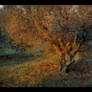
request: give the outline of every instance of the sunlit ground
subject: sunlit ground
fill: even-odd
[[[40,57],[37,59],[32,61],[32,60],[27,61],[27,62],[25,61],[24,63],[11,65],[7,64],[5,67],[2,63],[2,66],[0,68],[0,75],[4,75],[2,76],[0,76],[0,81],[4,83],[1,83],[0,85],[4,87],[4,86],[8,87],[9,86],[17,87],[21,86],[25,87],[26,86],[28,87],[33,86],[39,82],[40,81],[47,76],[51,74],[53,74],[53,73],[58,67],[58,65],[55,58],[57,57],[54,57],[56,56],[52,57],[52,60],[54,60],[49,62],[49,60],[48,62],[49,58],[47,59],[45,58],[46,59],[45,61],[44,58],[44,56],[41,60],[41,57]],[[44,61],[43,62],[42,59],[44,60]]]
[[[90,57],[86,59],[84,59],[84,60],[88,62],[86,62],[83,64],[82,65],[83,59],[82,61],[82,62],[76,65],[69,74],[64,76],[65,77],[61,77],[58,70],[58,65],[59,67],[57,55],[51,54],[47,55],[49,56],[40,56],[35,58],[31,58],[25,61],[21,62],[22,61],[20,58],[20,61],[16,62],[17,59],[15,59],[15,62],[13,58],[10,63],[8,60],[7,63],[1,63],[0,66],[0,86],[3,87],[74,87],[72,86],[77,87],[88,86],[92,86],[91,79],[92,81],[92,65]],[[89,63],[88,61],[86,60],[89,60]]]

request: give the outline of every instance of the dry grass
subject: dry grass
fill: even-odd
[[[50,54],[47,56],[45,56],[37,58],[33,60],[29,60],[28,62],[24,62],[20,64],[16,64],[15,66],[9,65],[11,66],[6,66],[0,67],[0,87],[81,87],[86,86],[87,82],[87,81],[92,79],[92,71],[91,68],[92,70],[91,62],[90,66],[88,65],[86,65],[82,63],[81,64],[79,63],[75,65],[71,68],[71,72],[69,74],[62,77],[59,75],[58,66],[59,66],[58,63],[58,59],[56,55]],[[86,59],[82,60],[84,62],[89,59]]]
[[[58,63],[54,61],[56,61],[55,57],[56,59],[56,56],[54,56],[54,58],[53,56],[51,62],[48,62],[51,58],[49,58],[43,61],[38,59],[37,61],[34,60],[30,62],[30,61],[26,63],[20,64],[13,67],[6,67],[8,66],[4,67],[1,67],[0,71],[0,75],[3,75],[1,76],[0,77],[0,82],[1,82],[0,86],[3,87],[22,87],[20,86],[24,87],[26,86],[28,87],[33,86],[43,79],[44,78],[54,73],[54,72],[58,67]]]

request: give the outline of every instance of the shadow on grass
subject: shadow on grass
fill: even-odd
[[[32,60],[36,57],[32,54],[27,55],[25,54],[11,54],[7,55],[0,55],[0,67],[13,65],[25,63],[23,62],[27,62],[32,59]]]

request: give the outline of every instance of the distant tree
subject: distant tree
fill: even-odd
[[[7,48],[11,46],[11,41],[6,34],[5,24],[7,17],[6,18],[6,13],[2,10],[0,10],[0,48],[2,49],[3,48]]]
[[[24,5],[22,6],[14,6],[14,8],[12,8],[10,13],[8,14],[10,18],[9,19],[6,25],[7,33],[11,39],[13,39],[16,46],[20,45],[20,47],[22,47],[26,48],[32,46],[32,41],[36,45],[40,46],[39,43],[41,44],[44,40],[50,43],[52,47],[53,48],[55,49],[57,54],[59,58],[60,68],[60,70],[62,74],[66,73],[70,66],[75,62],[74,58],[75,56],[79,51],[80,47],[83,42],[84,37],[85,39],[84,33],[84,29],[86,29],[89,24],[90,23],[91,23],[90,19],[92,15],[92,10],[91,12],[92,6],[85,6],[77,5],[79,6],[69,5],[37,5],[29,6],[31,5],[24,6]]]

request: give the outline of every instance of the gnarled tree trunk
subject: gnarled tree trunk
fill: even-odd
[[[58,39],[58,43],[60,44],[60,47],[56,46],[54,46],[57,53],[59,57],[59,61],[60,67],[59,67],[61,74],[64,74],[69,72],[69,67],[76,62],[74,60],[75,55],[78,53],[80,46],[80,42],[78,45],[76,42],[76,36],[73,41],[74,42],[69,43],[71,42],[69,42],[64,46],[62,42],[61,43],[61,39]],[[61,51],[61,49],[62,49],[62,50]]]

